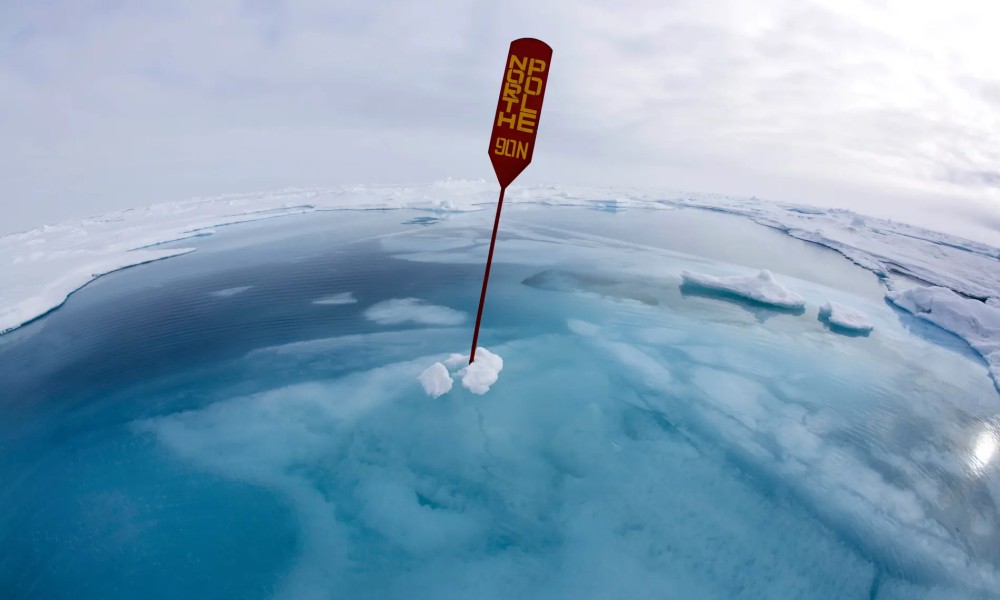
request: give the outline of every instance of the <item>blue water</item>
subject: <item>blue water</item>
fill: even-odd
[[[996,454],[989,451],[1000,432],[1000,403],[980,361],[960,344],[930,331],[913,331],[913,322],[884,303],[876,278],[831,252],[728,215],[690,211],[601,211],[514,207],[504,215],[480,342],[505,359],[499,382],[482,397],[460,387],[434,400],[425,394],[415,376],[451,352],[468,352],[492,214],[442,215],[404,211],[336,211],[221,228],[215,236],[176,243],[199,248],[191,254],[109,275],[74,295],[64,307],[0,340],[0,598],[949,598],[995,597],[1000,551]],[[810,302],[802,315],[715,295],[683,293],[677,275],[683,269],[717,272],[767,267]],[[413,298],[466,313],[464,324],[380,323],[365,316],[371,305],[393,298]],[[877,326],[870,337],[851,337],[828,330],[815,311],[828,298],[864,309]],[[348,292],[354,303],[317,304],[313,301]]]

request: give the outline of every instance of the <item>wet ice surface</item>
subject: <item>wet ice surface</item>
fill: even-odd
[[[514,208],[504,212],[480,343],[503,358],[502,376],[483,396],[459,385],[432,399],[418,378],[429,366],[468,346],[492,215],[471,214],[418,223],[411,211],[314,215],[233,227],[225,235],[197,240],[198,252],[100,279],[42,320],[0,338],[0,482],[0,587],[5,598],[225,597],[234,598],[995,598],[1000,557],[997,468],[1000,403],[981,360],[960,341],[885,302],[874,277],[835,254],[727,215],[707,213]],[[681,288],[682,270],[728,276],[766,268],[806,302],[804,311],[779,310],[738,298]],[[837,336],[820,320],[818,308],[829,301],[858,309],[875,325],[869,337]],[[712,230],[718,244],[685,236],[696,230]]]

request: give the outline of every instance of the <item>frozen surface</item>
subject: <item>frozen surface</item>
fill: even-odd
[[[936,325],[962,338],[983,357],[989,366],[992,378],[1000,391],[1000,307],[990,304],[962,297],[947,288],[937,287],[924,288],[920,287],[896,292],[890,292],[886,295],[893,303],[920,318]]]
[[[395,325],[405,323],[411,323],[433,325],[457,325],[463,323],[466,318],[466,314],[444,306],[432,305],[423,300],[415,298],[403,298],[384,301],[370,307],[364,313],[367,318],[382,325]]]
[[[718,277],[686,271],[682,272],[682,279],[685,285],[717,291],[726,292],[768,305],[786,308],[801,308],[805,306],[805,299],[799,295],[791,291],[779,283],[770,271],[762,270],[756,275],[741,275],[722,277]]]
[[[252,288],[252,286],[238,286],[236,287],[228,288],[211,292],[208,294],[212,296],[224,298],[234,296],[238,294],[242,293]]]
[[[820,307],[820,315],[828,320],[830,324],[849,330],[861,332],[867,332],[872,330],[873,326],[868,317],[865,313],[855,308],[840,303],[828,301]]]
[[[336,294],[313,300],[312,303],[318,305],[338,305],[353,304],[357,302],[357,300],[351,292],[345,292]]]
[[[643,242],[629,228],[613,238],[614,224],[631,210],[512,209],[497,248],[476,363],[489,368],[434,398],[465,366],[466,355],[444,353],[468,347],[492,215],[456,214],[429,223],[411,212],[326,213],[239,227],[191,242],[199,249],[187,257],[117,274],[86,288],[46,318],[0,337],[0,589],[12,598],[444,598],[758,598],[996,599],[1000,564],[1000,425],[997,394],[980,359],[941,340],[940,328],[888,305],[871,275],[824,251],[817,253],[873,285],[856,292],[809,277],[816,264],[793,275],[770,263],[777,278],[805,300],[805,309],[789,311],[712,290],[688,294],[679,284],[684,271],[726,276],[752,268]],[[862,311],[875,328],[869,337],[830,334],[815,310],[827,300]],[[770,229],[750,225],[746,248],[776,247],[800,261],[810,247]],[[640,214],[657,232],[690,210]],[[895,296],[919,312],[930,302],[916,291]],[[701,211],[714,232],[739,218]],[[349,291],[355,302],[317,305],[312,301]],[[482,396],[475,385],[488,383],[502,364],[503,376]],[[244,286],[253,289],[221,298],[209,293]],[[932,302],[930,314],[951,314]],[[972,309],[956,303],[956,318]]]
[[[191,248],[156,249],[157,245],[216,233],[219,226],[317,211],[404,208],[426,211],[429,224],[449,213],[494,209],[497,190],[492,182],[447,180],[424,186],[353,186],[331,189],[292,190],[192,200],[106,214],[77,222],[57,224],[0,238],[0,332],[11,330],[61,305],[67,296],[102,274],[127,267],[191,252]],[[1000,296],[1000,252],[992,246],[895,222],[864,217],[850,211],[772,204],[753,198],[624,189],[541,186],[516,186],[507,193],[507,203],[558,206],[588,206],[603,210],[644,209],[700,208],[741,215],[797,238],[832,248],[882,278],[889,289],[896,289],[901,275],[953,290],[963,295],[980,299]]]

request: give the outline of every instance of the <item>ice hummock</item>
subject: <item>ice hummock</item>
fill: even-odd
[[[740,275],[724,277],[719,277],[686,271],[682,271],[682,279],[685,285],[732,294],[764,304],[783,308],[796,309],[805,307],[805,299],[780,284],[769,270],[763,269],[756,275]]]
[[[874,328],[868,316],[863,312],[858,309],[833,301],[828,301],[820,307],[819,313],[822,318],[826,319],[832,325],[847,330],[858,332],[869,332]]]
[[[960,296],[950,289],[934,286],[936,287],[917,287],[906,290],[887,293],[887,298],[896,305],[912,314],[960,337],[982,356],[989,366],[990,373],[999,391],[1000,389],[1000,307]]]

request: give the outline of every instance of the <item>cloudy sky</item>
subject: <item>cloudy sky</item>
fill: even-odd
[[[538,37],[555,48],[534,163],[516,183],[611,184],[750,195],[776,200],[844,207],[946,229],[1000,244],[1000,2],[981,1],[727,0],[367,1],[279,0],[0,0],[0,233],[112,209],[228,192],[372,182],[426,182],[443,178],[493,178],[486,152],[507,44],[517,37]]]

